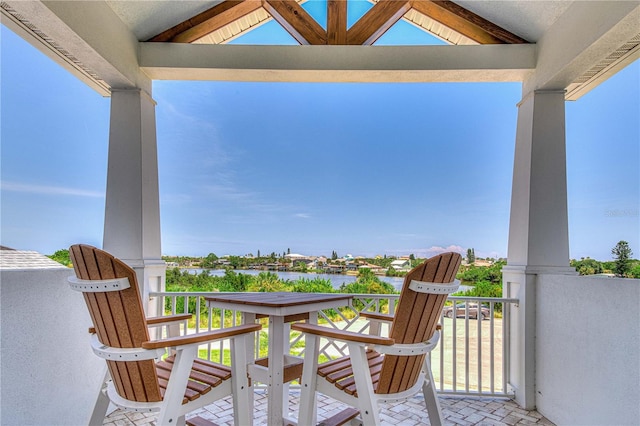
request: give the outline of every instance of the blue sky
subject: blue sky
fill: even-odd
[[[371,256],[378,254],[429,256],[441,250],[474,248],[477,256],[506,257],[517,105],[521,95],[521,84],[338,84],[187,82],[156,81],[153,88],[156,108],[163,254],[181,255],[281,253],[286,250],[311,255],[347,254]],[[102,246],[109,119],[109,98],[102,98],[3,26],[1,30],[1,245],[48,254],[77,242]],[[640,65],[637,61],[579,100],[566,103],[570,241],[571,258],[611,259],[610,249],[620,240],[628,241],[637,258],[640,254],[639,200],[640,186]],[[438,42],[407,24],[389,31],[378,44],[432,44]],[[267,31],[273,44],[293,43],[287,33],[271,22],[235,42],[252,43]]]

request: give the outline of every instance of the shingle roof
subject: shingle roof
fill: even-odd
[[[35,251],[29,251],[13,250],[4,248],[3,250],[0,250],[0,270],[33,269],[53,269],[66,268],[65,266]]]

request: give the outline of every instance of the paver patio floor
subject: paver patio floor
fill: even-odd
[[[507,399],[459,397],[440,397],[445,425],[528,425],[533,424],[552,425],[554,424],[535,411],[522,410],[515,402]],[[382,425],[387,426],[396,425],[409,426],[426,425],[430,424],[422,396],[420,394],[404,402],[384,405],[381,412]],[[212,421],[220,426],[233,425],[233,414],[231,398],[228,397],[190,414],[187,418],[196,415]],[[155,415],[136,413],[127,413],[117,410],[109,415],[105,420],[104,426],[130,426],[155,425]],[[255,392],[255,415],[254,426],[266,425],[267,409],[266,391],[258,388]],[[327,397],[321,397],[318,403],[318,418],[327,418],[346,407],[338,402]],[[297,412],[299,396],[299,390],[291,390],[290,395],[290,403],[293,410],[292,417],[297,419]]]

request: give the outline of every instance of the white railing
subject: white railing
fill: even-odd
[[[456,307],[457,315],[445,316],[446,307],[441,317],[441,340],[430,356],[432,369],[438,390],[442,394],[509,397],[514,396],[508,385],[509,358],[508,321],[511,304],[517,303],[517,299],[451,296],[448,303]],[[208,306],[204,298],[212,293],[205,292],[154,292],[149,295],[168,314],[190,312],[195,314],[188,327],[188,332],[192,333],[241,324],[241,313],[237,311],[222,310]],[[393,313],[400,294],[354,294],[352,304],[338,310],[319,312],[319,323],[335,328],[363,332],[367,331],[369,324],[358,315],[361,311]],[[201,348],[200,356],[221,363],[229,362],[224,355],[229,353],[221,342]],[[348,354],[346,346],[334,341],[324,340],[320,352],[327,360]],[[267,321],[263,320],[263,330],[256,334],[256,358],[265,356],[267,351]],[[294,332],[291,336],[290,345],[292,354],[302,355],[304,351],[304,336]],[[476,315],[478,305],[487,309],[480,309],[481,315]]]

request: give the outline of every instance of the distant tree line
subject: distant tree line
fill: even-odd
[[[175,292],[211,292],[215,291],[232,292],[274,292],[278,291],[320,293],[337,293],[392,294],[397,292],[394,287],[373,274],[370,270],[364,269],[359,272],[356,280],[348,284],[344,284],[338,289],[334,289],[330,280],[316,277],[310,279],[302,277],[296,280],[282,279],[275,273],[267,271],[254,275],[238,273],[228,268],[223,276],[211,276],[208,270],[204,270],[198,274],[177,268],[171,268],[166,270],[166,291]]]
[[[214,253],[210,253],[204,257],[172,256],[163,256],[163,260],[167,262],[183,268],[224,269],[244,270],[268,264],[275,264],[286,265],[289,270],[297,272],[325,272],[320,269],[310,269],[306,263],[301,261],[294,261],[284,256],[291,253],[289,248],[287,251],[280,254],[273,252],[267,255],[261,255],[260,250],[257,251],[257,256],[250,254],[242,256],[235,255],[229,256],[225,256],[223,264],[220,260],[223,260]],[[385,255],[372,258],[357,258],[356,264],[367,264],[379,266],[387,270],[385,276],[400,277],[406,275],[406,271],[399,271],[391,267],[391,263],[398,257]],[[334,264],[338,263],[338,256],[336,251],[332,251],[331,257],[326,257],[328,264]],[[412,253],[409,257],[411,263],[411,267],[415,267],[425,259],[416,258]]]
[[[47,256],[53,260],[58,262],[68,267],[73,267],[70,257],[68,249],[60,249],[62,250],[57,250],[54,254]]]
[[[176,268],[166,270],[166,291],[173,292],[278,292],[329,293],[376,294],[393,294],[397,292],[392,285],[381,280],[369,270],[365,269],[360,271],[356,280],[348,284],[343,284],[338,290],[333,287],[330,279],[316,278],[308,279],[303,277],[296,280],[281,279],[278,275],[272,272],[261,272],[257,275],[238,273],[230,269],[226,270],[223,276],[211,276],[208,270],[204,270],[198,274]],[[189,298],[189,313],[195,313],[196,305],[196,298]],[[184,305],[184,297],[178,296],[176,302],[176,306],[180,307]],[[206,303],[201,302],[201,314],[206,315]],[[167,297],[165,309],[170,309],[171,300]]]
[[[612,274],[618,277],[631,278],[640,278],[640,260],[632,259],[633,253],[628,243],[622,240],[617,243],[611,251],[613,260],[607,261],[598,261],[589,257],[583,258],[579,260],[572,259],[569,264],[575,268],[577,272],[581,275]]]
[[[502,269],[506,263],[504,260],[494,262],[491,266],[478,266],[471,264],[461,266],[457,276],[463,285],[473,287],[466,291],[455,294],[458,295],[477,297],[502,297]],[[470,254],[475,258],[471,251],[467,253]]]
[[[633,253],[627,241],[619,241],[611,251],[613,260],[600,261],[586,257],[579,260],[571,259],[570,264],[580,275],[613,274],[619,277],[640,278],[640,260],[632,259]],[[173,291],[222,291],[261,291],[259,290],[246,290],[250,287],[256,288],[261,286],[253,282],[249,285],[254,276],[235,274],[228,270],[223,277],[209,276],[207,270],[200,274],[193,274],[186,271],[182,272],[177,268],[167,268],[167,285],[171,282],[170,278],[179,274],[187,289]],[[467,265],[462,265],[457,277],[465,284],[481,288],[492,287],[489,293],[493,294],[497,292],[494,287],[501,287],[502,267],[507,263],[501,259],[486,267],[473,265],[476,259],[474,249],[470,248],[467,252]],[[285,253],[279,255],[274,252],[262,257],[258,249],[258,256],[254,258],[251,254],[244,256],[228,256],[225,269],[248,269],[252,266],[267,263],[283,263],[292,261],[284,257]],[[210,253],[204,257],[182,256],[163,256],[164,260],[182,267],[195,267],[210,269],[220,267],[219,258],[216,254]],[[387,276],[402,276],[405,272],[396,272],[390,265],[397,257],[386,256],[382,257],[360,259],[361,261],[387,269]],[[258,275],[265,284],[264,288],[290,289],[296,286],[286,281],[271,285],[273,278],[265,278],[278,275],[265,272]],[[66,266],[72,267],[68,249],[61,249],[48,257]],[[297,262],[292,266],[296,271],[311,272],[304,262]],[[410,254],[411,267],[416,266],[424,260]],[[319,285],[313,278],[307,285],[314,288]],[[337,253],[333,250],[331,258],[337,259]],[[294,290],[273,290],[277,291],[296,291]],[[367,270],[374,279],[374,274]],[[290,254],[290,248],[285,251]],[[367,277],[366,282],[372,281]],[[240,276],[247,278],[234,278]]]

